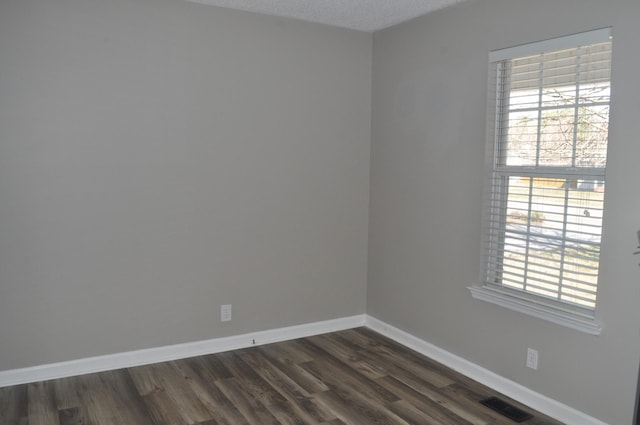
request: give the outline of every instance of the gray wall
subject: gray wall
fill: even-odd
[[[1,0],[0,11],[0,370],[263,330],[365,313],[371,88],[371,35],[172,0]],[[219,305],[233,303],[233,322],[219,323]]]
[[[640,203],[638,179],[640,97],[638,41],[640,37],[640,3],[636,0],[477,0],[374,34],[371,195],[368,291],[368,313],[447,350],[543,394],[612,424],[631,424],[639,355],[640,293],[638,259],[631,255],[637,244],[635,232],[640,226]],[[473,299],[466,287],[479,282],[482,174],[485,139],[486,86],[488,54],[491,50],[607,26],[614,26],[613,95],[601,275],[597,315],[606,328],[600,336],[591,336]],[[540,355],[539,371],[525,368],[526,347],[538,348]]]

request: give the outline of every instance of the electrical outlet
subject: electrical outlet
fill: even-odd
[[[537,370],[538,368],[538,351],[534,349],[528,348],[527,351],[527,355],[526,366],[532,369]]]
[[[231,321],[232,317],[232,305],[228,304],[229,305],[221,305],[220,314],[220,319],[222,322]]]

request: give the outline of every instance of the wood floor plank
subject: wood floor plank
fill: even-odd
[[[436,419],[429,414],[417,408],[412,404],[405,400],[400,400],[390,404],[389,409],[396,414],[411,424],[432,425],[445,425],[440,420]]]
[[[86,423],[84,419],[84,416],[81,411],[78,407],[73,407],[75,408],[70,408],[58,410],[58,420],[60,425],[85,425]]]
[[[283,395],[283,393],[289,394],[295,397],[307,397],[311,394],[303,388],[287,375],[258,350],[243,350],[237,354],[249,367],[263,379],[276,389]]]
[[[358,328],[356,332],[361,336],[371,341],[367,349],[373,353],[384,355],[382,357],[392,358],[396,357],[402,359],[404,363],[411,364],[426,370],[436,371],[446,379],[471,386],[478,386],[482,387],[482,385],[465,376],[458,373],[436,361],[406,347],[388,338],[384,337],[369,329],[365,328]]]
[[[355,394],[363,394],[373,401],[382,405],[399,400],[396,396],[379,385],[374,381],[369,379],[350,367],[338,361],[333,357],[318,347],[314,347],[309,341],[300,341],[300,344],[308,344],[307,348],[317,350],[317,359],[311,362],[304,363],[301,366],[327,384],[332,391],[338,391]]]
[[[210,356],[200,356],[182,360],[180,361],[185,363],[195,372],[204,379],[212,381],[215,381],[219,379],[233,378],[233,374],[226,368],[218,356],[212,355]]]
[[[84,405],[80,397],[80,390],[78,389],[79,379],[75,377],[56,379],[51,381],[54,389],[55,404],[58,411],[58,416],[60,425],[93,425],[90,421]]]
[[[55,401],[53,383],[49,381],[32,383],[28,385],[28,411],[29,425],[60,425],[58,412]]]
[[[346,397],[335,391],[327,391],[315,395],[313,397],[330,410],[340,419],[346,423],[352,425],[411,425],[385,407],[369,402],[366,398],[351,394]]]
[[[454,398],[439,389],[439,388],[430,386],[430,384],[419,381],[415,379],[409,379],[406,377],[396,378],[401,382],[427,397],[434,402],[462,418],[475,425],[484,425],[491,422],[492,417],[484,412],[469,411],[465,407],[465,401],[460,399]]]
[[[139,395],[141,396],[145,396],[152,393],[162,391],[163,389],[163,383],[158,378],[150,364],[146,366],[142,366],[129,368],[128,372],[131,377]]]
[[[238,355],[249,365],[266,381],[274,388],[278,389],[279,393],[286,399],[291,412],[304,423],[317,423],[327,421],[333,417],[328,412],[324,411],[315,403],[310,399],[311,393],[308,392],[287,375],[258,350],[246,350]],[[283,415],[278,416],[274,410],[270,409],[279,420],[284,423],[281,417]],[[283,405],[279,404],[277,409],[282,409]]]
[[[369,359],[384,364],[387,368],[392,368],[396,371],[400,368],[411,374],[415,375],[435,386],[443,388],[456,382],[455,375],[451,373],[451,370],[432,360],[418,354],[405,348],[401,349],[393,343],[385,344],[380,342],[384,340],[379,339],[375,346],[366,346],[362,347],[362,355]],[[345,339],[347,337],[339,334],[337,338]]]
[[[134,423],[142,425],[156,425],[150,419],[146,407],[142,404],[142,400],[137,394],[134,388],[129,388],[130,384],[124,381],[126,374],[122,371],[109,371],[77,377],[78,385],[77,389],[87,422],[96,425],[108,425],[118,423]]]
[[[348,346],[348,341],[338,339],[335,334],[325,334],[308,338],[309,341],[314,344],[357,371],[364,376],[370,379],[375,379],[388,375],[385,368],[378,366],[381,363],[370,362],[352,347]]]
[[[193,365],[203,364],[200,362],[194,362],[192,358],[187,361],[178,361],[173,363],[185,378],[185,382],[189,385],[194,394],[204,405],[212,415],[212,419],[221,424],[240,425],[247,425],[248,423],[236,407],[222,392],[215,384],[217,379],[213,380],[212,375],[201,369],[196,370],[192,369]]]
[[[24,425],[28,424],[28,392],[27,385],[19,385],[10,387],[0,388],[0,424],[13,425]]]
[[[513,421],[478,403],[483,398],[497,395],[535,416],[525,423],[532,425],[562,425],[556,421],[517,403],[483,385],[366,328],[359,328],[268,345],[168,362],[11,387],[0,388],[0,425],[308,425],[512,425]]]
[[[85,375],[74,378],[78,383],[78,394],[80,398],[80,402],[84,408],[87,414],[86,419],[91,425],[108,425],[118,422],[118,406],[114,403],[111,395],[105,389],[101,379],[101,374],[96,374]]]
[[[249,424],[254,425],[278,425],[278,421],[254,395],[248,391],[242,386],[241,381],[235,378],[229,378],[216,381],[216,384],[230,401],[237,407]]]
[[[269,411],[277,420],[280,425],[303,425],[316,422],[315,420],[310,422],[309,418],[302,415],[299,409],[295,409],[291,403],[287,402],[272,404],[266,407]]]
[[[265,406],[282,403],[286,402],[285,398],[264,379],[248,364],[242,359],[241,354],[244,350],[240,350],[236,352],[221,353],[219,356],[223,363],[233,374],[236,380],[241,383],[244,388],[256,398]]]
[[[104,383],[113,395],[115,402],[120,408],[119,417],[126,423],[134,423],[137,425],[160,425],[157,421],[153,421],[149,414],[147,406],[143,399],[139,394],[130,374],[125,370],[116,370],[103,373]]]
[[[192,424],[200,422],[204,422],[212,419],[212,414],[202,402],[193,392],[175,365],[175,362],[167,362],[150,366],[155,377],[155,381],[173,401],[180,414],[188,424]]]
[[[398,353],[381,349],[380,350],[372,349],[368,350],[361,348],[358,352],[361,357],[371,363],[378,364],[383,364],[386,369],[387,374],[396,375],[411,376],[429,383],[439,388],[444,388],[457,382],[445,374],[440,367],[437,368],[427,364],[419,364]]]
[[[189,425],[189,423],[181,414],[173,399],[166,394],[166,392],[162,390],[148,393],[142,396],[143,399],[151,417],[154,422],[162,424]]]
[[[78,409],[81,404],[80,398],[77,389],[78,380],[73,377],[65,378],[56,379],[51,381],[54,389],[55,404],[58,411],[75,408]]]
[[[262,351],[269,354],[273,358],[277,358],[284,363],[295,364],[305,363],[314,359],[314,354],[306,352],[303,347],[300,347],[295,341],[287,341],[276,344],[270,344],[259,347]]]
[[[400,400],[405,400],[426,414],[438,423],[442,425],[473,425],[471,422],[459,416],[454,412],[441,405],[426,395],[421,393],[390,376],[378,379],[379,383],[393,392],[398,396]]]
[[[259,347],[260,352],[287,376],[293,380],[309,394],[329,390],[328,386],[320,379],[310,373],[300,366],[301,363],[293,363],[289,358],[281,356],[275,353],[267,347]],[[312,361],[313,359],[303,361],[305,362]]]

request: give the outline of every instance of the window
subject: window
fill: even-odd
[[[599,334],[600,328],[594,319],[596,303],[604,198],[610,98],[611,39],[609,28],[497,51],[491,52],[489,142],[490,175],[485,194],[483,288],[470,288],[476,297],[591,333]]]

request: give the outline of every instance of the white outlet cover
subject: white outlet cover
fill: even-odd
[[[220,315],[220,319],[222,322],[231,321],[232,317],[232,306],[230,305],[221,305]]]
[[[536,370],[538,369],[538,351],[534,349],[528,348],[527,353],[527,359],[526,366],[530,368]]]

